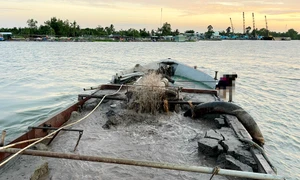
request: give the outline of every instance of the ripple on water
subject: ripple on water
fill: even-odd
[[[249,112],[258,123],[267,141],[266,148],[280,174],[300,178],[299,171],[299,155],[294,152],[299,152],[300,122],[299,109],[300,105],[299,96],[300,92],[299,85],[299,60],[300,54],[298,41],[282,42],[248,41],[222,41],[220,42],[171,43],[65,43],[5,42],[0,44],[0,69],[0,78],[0,87],[1,91],[0,98],[4,103],[0,104],[1,111],[0,126],[9,129],[8,136],[13,137],[23,132],[28,126],[66,106],[76,100],[76,95],[82,92],[82,88],[89,87],[108,82],[117,71],[124,70],[133,66],[137,63],[143,64],[170,57],[192,66],[204,67],[206,72],[214,76],[214,71],[219,71],[219,76],[225,73],[238,73],[236,84],[235,102]],[[181,132],[188,136],[193,136],[186,132]]]

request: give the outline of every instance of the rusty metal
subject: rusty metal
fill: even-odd
[[[36,129],[51,130],[56,130],[59,128],[53,127],[35,127],[29,126],[28,129]],[[70,129],[64,128],[60,130],[63,131],[74,131],[83,132],[83,130],[81,129]]]
[[[83,132],[79,132],[79,136],[76,144],[73,151],[75,152],[76,149],[82,136]]]
[[[39,127],[44,127],[42,126],[46,123],[49,124],[53,127],[59,127],[61,126],[70,118],[71,114],[73,111],[77,111],[79,106],[83,105],[89,98],[86,98],[77,102],[60,112],[53,116],[49,118],[48,118],[39,125]],[[42,137],[46,136],[48,134],[42,130],[33,130],[33,129],[20,136],[8,144],[13,144],[18,142],[25,141],[31,139]],[[4,160],[7,157],[11,155],[7,153],[6,153],[0,153],[0,162]],[[23,148],[32,143],[33,142],[27,142],[29,143],[24,143],[16,145],[15,147],[19,148]]]
[[[84,91],[93,90],[100,89],[97,87],[92,87],[88,88],[83,88]]]
[[[47,144],[48,145],[52,144],[51,143],[58,134],[60,131],[75,131],[79,132],[79,138],[78,140],[75,148],[76,148],[83,133],[83,130],[77,129],[68,129],[64,128],[59,131],[55,133],[55,134],[50,140]],[[31,129],[36,129],[51,130],[56,130],[59,128],[49,127],[28,127]],[[74,150],[75,152],[75,149]]]
[[[83,94],[79,94],[78,97],[78,99],[89,98],[96,98],[101,99],[105,96],[103,95],[91,95]],[[128,100],[126,98],[118,97],[110,96],[106,96],[105,99],[110,100],[119,100],[124,101]]]
[[[51,143],[58,134],[60,131],[59,131],[54,134],[54,135],[47,144],[47,146],[51,144]]]

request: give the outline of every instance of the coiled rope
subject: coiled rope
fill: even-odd
[[[35,141],[34,143],[30,144],[22,149],[20,150],[16,153],[4,161],[0,164],[0,168],[2,166],[15,157],[27,149],[33,146],[47,138],[48,138],[56,133],[62,129],[73,125],[78,123],[82,121],[92,114],[101,104],[105,98],[106,96],[118,94],[117,93],[122,89],[123,85],[124,84],[122,84],[119,89],[115,92],[111,94],[108,94],[104,95],[100,102],[97,105],[94,109],[85,116],[82,118],[74,122],[61,127],[44,137],[39,139],[40,140]],[[7,147],[2,147],[2,149],[5,149]]]

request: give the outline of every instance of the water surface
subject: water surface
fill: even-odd
[[[27,127],[36,125],[45,119],[76,101],[78,93],[83,93],[82,89],[108,82],[117,71],[124,70],[132,67],[137,63],[144,64],[166,58],[172,58],[192,66],[196,65],[212,76],[214,76],[214,71],[219,71],[219,75],[226,73],[237,73],[236,90],[234,101],[252,115],[259,125],[266,140],[266,149],[272,161],[278,169],[278,173],[295,179],[300,177],[300,154],[300,121],[300,101],[299,97],[300,91],[300,53],[298,49],[300,41],[228,41],[212,42],[205,41],[190,43],[168,43],[140,42],[132,43],[90,42],[71,43],[67,42],[0,42],[0,114],[0,130],[7,129],[7,142],[27,131]]]

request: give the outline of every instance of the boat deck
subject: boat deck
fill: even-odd
[[[247,172],[267,172],[272,174],[272,170],[261,152],[253,151],[251,137],[235,116],[215,114],[204,115],[198,118],[185,117],[189,114],[194,116],[195,105],[200,103],[221,101],[217,95],[217,91],[213,90],[215,82],[213,78],[192,68],[168,61],[164,62],[168,71],[177,66],[176,73],[180,75],[171,77],[176,81],[166,89],[168,76],[153,80],[160,85],[149,86],[147,90],[138,88],[140,86],[148,86],[144,84],[138,84],[138,77],[150,70],[138,65],[128,72],[115,75],[114,83],[128,83],[120,88],[119,84],[108,84],[99,86],[97,90],[88,95],[78,95],[79,102],[73,105],[45,122],[57,127],[67,120],[72,112],[71,118],[65,124],[81,121],[68,128],[80,131],[60,131],[49,146],[45,146],[50,140],[35,145],[34,149],[63,153],[117,158],[175,164],[187,166],[208,167],[213,168],[218,166],[223,169],[232,169]],[[210,174],[132,166],[55,158],[21,156],[6,164],[0,171],[1,178],[12,179],[30,179],[34,176],[40,179],[210,179]],[[40,129],[31,131],[17,140],[20,140],[42,137],[52,132],[53,130],[44,131]],[[159,106],[154,112],[150,109],[149,113],[144,113],[143,105],[149,106],[148,101],[156,102],[154,107]],[[213,179],[240,179],[215,175]],[[163,89],[163,94],[157,94],[151,95],[154,88],[159,92]],[[189,80],[179,77],[183,73],[187,73]],[[102,96],[109,95],[102,101]],[[145,97],[147,101],[139,101]],[[152,65],[158,68],[158,63]],[[38,126],[43,128],[45,123]],[[35,173],[44,174],[40,176]],[[79,132],[83,132],[82,137]],[[80,140],[77,147],[78,138]],[[3,157],[8,155],[3,153]],[[95,108],[101,103],[100,107]],[[134,86],[136,91],[132,90]]]
[[[183,114],[190,105],[182,105],[178,112],[161,112],[154,115],[137,113],[131,110],[125,108],[126,102],[119,100],[104,100],[100,107],[95,110],[88,118],[71,128],[83,130],[83,134],[78,146],[73,152],[78,136],[77,132],[60,132],[49,147],[39,146],[46,148],[50,151],[88,155],[112,157],[170,163],[184,165],[189,165],[213,167],[218,165],[216,158],[201,154],[198,149],[198,141],[205,136],[207,131],[218,128],[217,124],[212,120],[214,117],[208,117],[200,119],[193,119],[189,117],[184,117]],[[2,177],[7,177],[7,179],[28,179],[34,170],[47,162],[49,167],[49,172],[45,179],[149,179],[209,179],[212,175],[187,172],[157,169],[131,166],[110,164],[49,158],[23,156],[5,166],[14,166],[14,168],[6,168],[1,174]],[[80,113],[73,112],[72,117],[67,123],[73,122],[85,116],[99,103],[100,99],[92,98],[84,104]],[[184,100],[205,102],[216,101],[215,95],[210,94],[201,94],[181,93]],[[115,90],[102,90],[93,95],[100,95],[115,93]],[[124,99],[126,90],[123,90],[113,97]],[[227,177],[215,176],[214,179],[228,179]],[[31,162],[29,166],[27,162]]]

